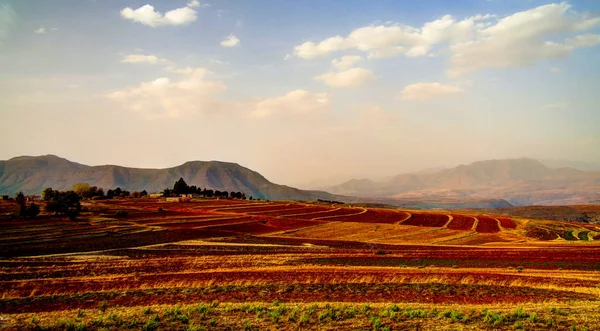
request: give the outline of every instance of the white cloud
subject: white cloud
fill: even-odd
[[[291,55],[290,54],[286,54],[284,58],[284,61],[286,61],[290,59],[291,57]]]
[[[570,5],[566,3],[543,5],[542,6],[508,16],[500,20],[496,24],[478,31],[478,39],[453,45],[449,48],[453,54],[450,61],[451,65],[449,72],[450,76],[459,76],[477,70],[487,68],[500,68],[526,66],[532,65],[544,59],[560,59],[568,56],[576,48],[594,45],[594,37],[590,35],[578,36],[566,40],[564,44],[559,42],[549,40],[552,36],[564,33],[571,33],[592,27],[600,23],[595,19],[588,19],[570,10]]]
[[[557,67],[552,67],[548,70],[552,73],[561,73],[565,70],[563,68]]]
[[[352,68],[343,71],[335,72],[331,72],[315,77],[316,80],[322,81],[326,84],[333,87],[353,87],[360,86],[370,81],[375,79],[375,75],[369,70],[361,68]]]
[[[500,18],[488,14],[484,15],[480,14],[460,20],[448,15],[416,27],[405,25],[373,25],[357,28],[346,36],[337,35],[318,42],[309,41],[296,46],[293,54],[304,59],[311,59],[328,56],[333,53],[353,49],[365,52],[368,58],[382,58],[396,56],[402,54],[408,57],[430,56],[434,54],[450,54],[450,67],[447,73],[451,76],[459,76],[481,69],[514,67],[531,65],[546,59],[559,59],[570,55],[573,50],[580,47],[592,47],[600,44],[600,35],[590,34],[576,35],[561,41],[563,34],[575,34],[600,26],[600,17],[593,17],[575,12],[567,2],[541,6]],[[435,51],[436,46],[441,49]]]
[[[420,83],[412,84],[407,86],[402,90],[400,95],[401,99],[406,100],[413,100],[422,101],[430,99],[448,96],[458,95],[463,93],[466,91],[459,87],[449,85],[445,85],[437,82],[433,82],[431,83]]]
[[[165,64],[170,62],[164,58],[160,58],[156,56],[152,55],[130,54],[131,55],[126,55],[121,62],[124,63],[138,63],[159,64]]]
[[[215,95],[227,89],[222,83],[207,80],[206,76],[210,73],[204,68],[186,68],[177,72],[181,75],[177,81],[167,77],[162,77],[149,82],[145,82],[136,87],[128,88],[108,94],[107,98],[119,103],[126,108],[140,113],[148,119],[159,118],[174,118],[199,113],[215,112],[220,109],[221,103]]]
[[[197,0],[193,0],[189,2],[188,2],[187,6],[191,8],[199,8],[201,5],[199,1]]]
[[[226,47],[232,47],[236,46],[240,44],[240,40],[232,34],[231,34],[224,40],[220,43],[221,46]]]
[[[197,12],[195,8],[197,8],[201,6],[199,2],[194,0],[189,2],[187,6],[168,11],[163,15],[160,11],[155,11],[152,5],[147,4],[134,10],[134,9],[128,7],[121,10],[121,17],[152,27],[156,27],[168,25],[183,25],[191,23],[197,19]]]
[[[228,65],[229,63],[230,62],[222,61],[221,61],[217,59],[212,59],[214,60],[210,60],[211,63],[219,65]]]
[[[265,117],[277,114],[303,114],[312,113],[316,111],[327,109],[330,105],[330,101],[326,93],[313,93],[303,90],[295,90],[283,96],[267,99],[257,102],[254,111],[250,114],[255,117]]]
[[[577,48],[578,47],[591,47],[595,46],[600,45],[600,35],[598,34],[585,34],[583,35],[579,35],[575,37],[567,39],[566,41],[566,45]]]
[[[44,34],[46,33],[46,29],[43,27],[41,27],[34,31],[35,34]]]
[[[342,70],[350,68],[351,66],[362,59],[362,56],[358,56],[354,55],[356,56],[342,56],[341,58],[332,60],[332,63],[335,68],[339,70]]]

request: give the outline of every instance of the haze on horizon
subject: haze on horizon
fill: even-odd
[[[22,155],[54,154],[87,165],[114,164],[126,166],[163,168],[194,160],[215,160],[235,162],[257,171],[275,183],[299,185],[321,179],[379,178],[427,168],[448,167],[479,160],[526,157],[600,163],[600,98],[600,2],[496,1],[347,1],[294,2],[290,1],[102,0],[68,0],[62,1],[0,0],[0,160]]]

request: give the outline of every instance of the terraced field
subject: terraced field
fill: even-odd
[[[323,330],[446,329],[450,330],[473,329],[600,329],[600,246],[596,240],[600,234],[600,225],[531,220],[470,212],[401,210],[290,202],[255,202],[236,200],[201,200],[188,203],[167,202],[157,199],[85,201],[83,214],[74,222],[50,215],[42,215],[36,219],[14,218],[15,205],[0,202],[0,329],[13,330],[30,329],[89,330],[110,329],[149,330],[162,329],[201,330],[318,329]]]

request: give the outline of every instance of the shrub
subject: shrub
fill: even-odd
[[[159,324],[157,320],[151,319],[152,320],[148,320],[143,326],[142,329],[145,331],[152,331],[156,330],[159,326]]]

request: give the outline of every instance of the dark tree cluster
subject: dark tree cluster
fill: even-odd
[[[45,208],[47,212],[66,216],[73,220],[78,216],[81,210],[81,206],[80,201],[81,197],[74,191],[62,191],[54,190],[51,188],[47,188],[43,190],[42,200],[47,201],[46,207]]]
[[[40,207],[34,203],[32,202],[28,207],[26,203],[26,198],[22,192],[20,192],[15,196],[15,200],[19,206],[20,207],[19,214],[22,217],[36,217],[40,212]]]
[[[91,186],[87,183],[77,183],[73,185],[72,190],[82,198],[80,199],[103,199],[105,196],[104,190],[95,186]]]
[[[172,189],[167,188],[162,192],[165,197],[175,196],[179,196],[183,194],[197,194],[204,197],[213,198],[247,199],[244,193],[240,192],[231,192],[215,190],[204,188],[204,189],[194,186],[195,185],[189,186],[182,177],[176,181]]]

